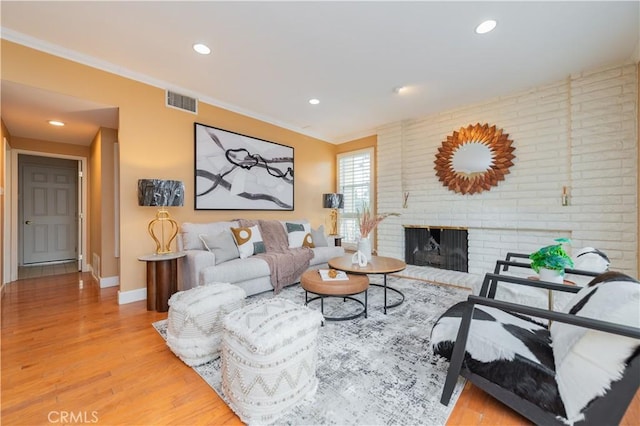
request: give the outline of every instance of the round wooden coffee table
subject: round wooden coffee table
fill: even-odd
[[[305,305],[311,302],[319,299],[321,304],[321,312],[324,316],[324,298],[329,297],[338,297],[355,301],[364,308],[356,314],[343,317],[329,317],[325,316],[325,320],[332,321],[340,321],[353,319],[363,315],[367,319],[367,291],[369,287],[369,278],[365,275],[355,275],[347,274],[348,280],[343,280],[327,281],[323,280],[318,270],[307,270],[301,277],[300,282],[302,287],[305,291]],[[364,302],[352,296],[364,293]],[[308,298],[308,292],[317,295],[316,297]]]
[[[406,268],[406,263],[402,260],[389,257],[377,256],[373,256],[366,266],[362,267],[357,264],[352,263],[352,254],[330,259],[327,264],[332,268],[355,274],[382,274],[384,277],[384,284],[369,284],[372,286],[384,287],[384,314],[388,313],[386,309],[398,306],[404,302],[405,297],[403,293],[397,289],[387,286],[387,274],[401,271]],[[387,304],[387,289],[400,295],[400,301],[394,303],[390,305]]]

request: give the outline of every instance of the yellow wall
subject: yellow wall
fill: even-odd
[[[152,251],[155,247],[145,228],[152,215],[148,210],[137,205],[137,179],[153,177],[182,180],[186,185],[185,207],[171,209],[172,216],[179,222],[200,222],[238,218],[308,218],[315,227],[323,222],[326,212],[321,208],[322,193],[334,191],[335,183],[334,167],[336,147],[326,142],[213,106],[200,103],[198,116],[164,106],[164,90],[60,58],[10,42],[2,39],[2,79],[118,107],[119,115],[118,139],[120,150],[120,290],[125,291],[145,288],[145,265],[136,258]],[[193,125],[194,121],[290,146],[295,149],[295,211],[289,212],[267,211],[194,211],[193,187],[194,183]]]
[[[88,209],[89,213],[88,222],[88,237],[87,263],[91,264],[93,268],[93,273],[98,279],[102,276],[101,272],[94,262],[93,254],[100,254],[102,240],[102,236],[100,224],[102,216],[102,204],[101,187],[102,177],[101,138],[101,132],[98,132],[92,141],[90,147],[90,152],[88,166],[90,172],[87,177],[86,183],[88,187]]]
[[[13,137],[10,141],[11,148],[51,154],[58,154],[82,157],[88,158],[89,154],[89,148],[85,146],[47,141],[18,137]]]
[[[114,169],[115,155],[114,146],[117,142],[117,130],[113,129],[102,128],[99,132],[101,136],[101,173],[100,178],[101,182],[99,194],[102,201],[101,218],[100,225],[101,243],[97,252],[101,258],[100,269],[100,277],[104,278],[109,277],[116,277],[119,273],[119,263],[116,254],[116,229],[115,196],[116,190],[115,186]]]
[[[115,221],[115,203],[114,146],[117,141],[117,130],[101,128],[93,139],[90,148],[91,153],[88,167],[91,171],[88,180],[89,192],[91,196],[89,200],[89,239],[88,262],[92,265],[94,276],[100,279],[117,277],[119,273],[119,266],[115,251],[116,236]],[[99,263],[94,260],[97,256]]]
[[[377,146],[377,135],[373,135],[365,137],[346,142],[339,145],[337,147],[336,153],[343,153],[363,149],[370,148],[374,148],[374,153]]]

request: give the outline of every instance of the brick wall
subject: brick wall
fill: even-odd
[[[378,254],[403,258],[403,225],[457,226],[469,228],[469,272],[481,274],[492,269],[497,258],[503,258],[508,251],[530,252],[562,236],[571,238],[574,250],[587,246],[597,247],[609,255],[613,268],[637,276],[636,252],[638,231],[637,198],[637,85],[638,75],[635,62],[574,75],[563,81],[426,117],[389,124],[378,129],[377,172],[378,212],[401,212],[401,217],[389,217],[378,228]],[[508,134],[516,147],[514,165],[505,179],[489,191],[471,195],[461,195],[445,188],[435,175],[434,160],[438,147],[454,130],[476,123],[495,125]],[[569,190],[569,206],[563,206],[561,200],[563,186]],[[404,192],[410,194],[406,208],[401,207]]]

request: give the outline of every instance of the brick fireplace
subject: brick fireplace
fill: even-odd
[[[381,256],[405,258],[405,229],[416,224],[430,229],[460,227],[468,230],[468,273],[482,276],[493,269],[497,259],[503,259],[508,252],[528,253],[553,243],[557,237],[571,238],[571,251],[593,246],[608,254],[613,268],[633,276],[638,276],[637,246],[638,230],[638,149],[637,126],[638,72],[636,63],[625,63],[581,73],[525,91],[508,94],[483,102],[378,127],[376,151],[376,203],[379,212],[400,212],[402,216],[389,218],[380,224],[377,234],[377,251]],[[515,164],[503,181],[488,191],[473,195],[456,193],[443,186],[434,172],[435,154],[451,131],[476,122],[496,124],[512,137],[517,150]],[[565,186],[569,195],[568,203],[561,202]]]

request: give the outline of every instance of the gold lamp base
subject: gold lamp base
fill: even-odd
[[[338,219],[338,210],[336,209],[331,209],[330,216],[330,223],[331,227],[330,230],[329,235],[338,235],[337,227]]]
[[[172,253],[171,244],[176,237],[179,229],[177,222],[171,218],[169,213],[166,209],[162,208],[158,210],[155,218],[148,224],[148,231],[152,238],[156,244],[156,254],[163,254]],[[156,235],[155,229],[158,229],[160,234],[160,240]]]

